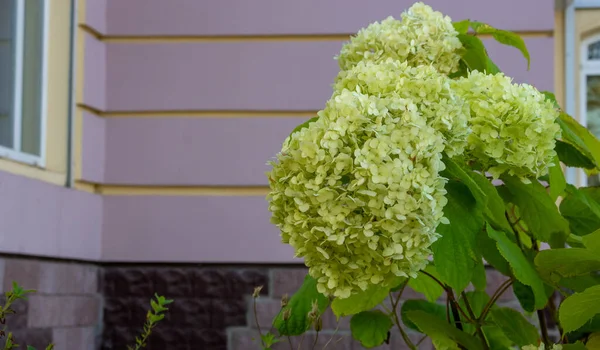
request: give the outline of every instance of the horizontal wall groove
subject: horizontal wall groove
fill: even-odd
[[[140,118],[153,118],[176,117],[205,118],[215,117],[230,118],[282,117],[304,117],[316,115],[318,111],[314,110],[223,110],[151,110],[129,111],[103,111],[85,104],[77,104],[78,108],[94,115],[107,118],[129,118],[133,117]]]
[[[79,28],[102,42],[111,43],[147,44],[156,43],[191,43],[214,42],[262,42],[283,41],[287,42],[292,41],[348,41],[355,33],[319,34],[271,34],[249,35],[107,35],[100,32],[87,24],[80,24]],[[554,30],[540,30],[522,31],[514,31],[522,37],[554,37]],[[479,34],[478,36],[482,38],[489,38],[493,35],[487,34]]]
[[[266,196],[270,190],[268,186],[207,186],[197,185],[167,186],[155,185],[151,186],[145,185],[121,185],[92,183],[80,180],[75,182],[76,188],[80,190],[106,196],[204,196],[231,197]]]

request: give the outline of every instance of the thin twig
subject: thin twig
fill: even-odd
[[[313,343],[312,349],[314,350],[316,347],[318,341],[319,333],[317,330],[316,334],[315,339]]]
[[[458,309],[459,308],[454,298],[454,295],[451,289],[447,289],[447,296],[450,300],[450,303],[452,314],[454,318],[454,323],[456,328],[462,331],[463,329],[462,323]]]
[[[325,344],[322,350],[324,350],[331,342],[335,336],[335,334],[338,332],[340,325],[338,321],[337,326],[328,342]]]
[[[417,349],[410,339],[407,333],[403,329],[397,314],[397,306],[409,280],[406,280],[403,284],[400,290],[399,290],[397,298],[394,300],[393,296],[391,292],[389,293],[389,297],[392,304],[392,312],[394,320],[401,335],[407,346],[411,349],[415,350]]]
[[[476,321],[475,325],[476,329],[476,332],[481,339],[484,350],[489,350],[489,345],[488,345],[484,334],[481,328],[481,325],[479,321]],[[472,320],[477,320],[477,318],[472,308],[465,292],[464,291],[460,294],[465,302],[465,305],[470,316]]]
[[[507,289],[512,285],[513,281],[512,279],[509,279],[502,284],[495,293],[494,295],[486,305],[483,310],[482,313],[478,319],[478,321],[483,321],[487,317],[487,313],[489,312],[491,308]]]
[[[550,344],[547,327],[545,314],[543,309],[541,310],[537,310],[537,315],[539,320],[541,331],[542,339],[546,346],[549,346]]]
[[[261,343],[265,348],[265,344],[262,336],[263,336],[258,319],[257,312],[256,297],[254,297],[253,300],[253,309],[255,321],[260,337],[261,341]]]

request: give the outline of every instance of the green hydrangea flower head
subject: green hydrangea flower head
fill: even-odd
[[[470,105],[470,118],[469,123],[472,131],[468,138],[468,156],[482,164],[490,174],[497,178],[504,173],[517,176],[523,179],[534,176],[536,178],[547,174],[555,154],[555,139],[560,137],[560,127],[555,121],[559,114],[551,102],[546,100],[545,96],[532,86],[525,84],[513,84],[511,79],[501,73],[490,75],[475,71],[467,77],[453,81],[454,88]]]
[[[457,71],[460,58],[459,50],[463,47],[449,17],[435,11],[428,5],[418,2],[403,13],[400,20],[390,17],[380,22],[376,22],[361,30],[348,43],[344,45],[337,59],[341,70],[350,69],[359,62],[365,60],[378,62],[390,58],[402,61],[407,61],[411,66],[426,65],[431,65],[444,74],[449,74]]]
[[[439,237],[435,229],[443,219],[442,210],[446,203],[444,186],[446,181],[438,173],[445,168],[440,156],[444,148],[443,136],[428,123],[418,106],[410,99],[395,98],[391,100],[344,89],[331,98],[317,120],[287,138],[268,175],[270,180],[269,209],[272,213],[272,222],[280,228],[282,241],[294,247],[297,257],[303,257],[311,275],[318,281],[318,290],[324,294],[344,298],[373,284],[390,285],[399,276],[413,276],[427,265],[431,244]]]
[[[470,132],[468,125],[469,113],[469,104],[452,89],[450,79],[431,66],[410,66],[407,61],[403,62],[388,58],[380,62],[362,61],[349,70],[340,72],[336,79],[334,91],[348,90],[361,92],[370,95],[383,97],[392,101],[396,99],[410,99],[418,106],[420,112],[426,119],[428,125],[441,132],[445,140],[445,152],[451,157],[463,153],[467,137]]]

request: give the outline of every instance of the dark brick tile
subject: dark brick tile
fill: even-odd
[[[193,296],[193,281],[194,275],[192,269],[174,269],[156,269],[156,276],[155,289],[156,293],[170,298],[185,297],[189,297]]]
[[[14,340],[18,344],[20,349],[23,348],[27,348],[27,346],[31,346],[40,349],[45,349],[47,345],[53,342],[52,331],[50,328],[31,328],[27,329],[22,329],[13,331]]]
[[[228,327],[239,326],[246,325],[246,315],[247,309],[245,300],[233,300],[213,299],[212,302],[211,328],[216,329],[224,329]]]
[[[169,310],[166,314],[164,322],[169,324],[169,326],[191,326],[195,328],[209,328],[211,324],[212,302],[210,299],[201,299],[179,298],[169,305]]]
[[[106,268],[103,274],[102,286],[104,295],[108,297],[132,297],[136,296],[149,298],[153,296],[155,292],[154,279],[155,281],[155,270],[148,268]]]
[[[132,345],[135,344],[135,338],[138,334],[138,332],[142,329],[138,327],[124,327],[105,327],[103,333],[103,338],[102,349],[109,350],[126,349],[128,345]]]
[[[201,349],[199,348],[190,348],[188,339],[191,329],[183,328],[165,327],[165,324],[161,324],[156,327],[149,338],[148,345],[148,350],[163,350],[167,349],[180,350],[190,350]]]
[[[15,313],[7,316],[6,320],[6,324],[8,329],[23,329],[27,327],[28,305],[29,305],[28,300],[21,299],[16,301],[12,304],[11,308]],[[5,296],[0,296],[0,305],[5,305]]]
[[[223,350],[227,350],[227,338],[225,333],[225,329],[194,329],[190,331],[189,339],[190,349],[200,349]]]
[[[131,314],[130,302],[128,298],[105,298],[104,303],[103,319],[104,323],[107,327],[120,326],[126,326],[130,324]]]

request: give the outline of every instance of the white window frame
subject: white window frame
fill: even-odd
[[[579,121],[581,125],[587,127],[587,80],[588,76],[600,76],[600,60],[588,60],[588,49],[589,45],[600,41],[600,35],[595,35],[582,41],[580,48],[580,55],[579,92]],[[574,182],[581,186],[588,186],[588,177],[582,169],[576,169]]]
[[[42,1],[43,5],[42,26],[43,30],[42,51],[42,56],[41,99],[40,104],[41,108],[40,115],[40,154],[39,156],[26,153],[21,151],[22,124],[23,78],[24,33],[25,31],[24,23],[25,19],[25,1],[21,0],[15,0],[16,10],[16,14],[15,27],[16,31],[15,40],[15,76],[13,88],[14,95],[13,98],[13,147],[11,148],[0,145],[0,158],[5,158],[19,162],[34,165],[40,167],[45,167],[46,151],[47,98],[48,91],[47,90],[48,68],[47,70],[48,56],[49,24],[50,1],[46,0]]]

